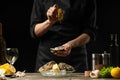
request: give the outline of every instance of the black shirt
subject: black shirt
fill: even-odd
[[[57,62],[65,62],[71,65],[76,68],[76,71],[83,72],[86,68],[87,70],[87,66],[86,59],[87,59],[86,54],[86,46],[83,46],[72,49],[71,53],[69,56],[65,57],[59,57],[54,55],[50,52],[50,48],[54,47],[59,46],[75,38],[83,33],[87,33],[91,38],[91,40],[94,40],[95,38],[95,33],[96,29],[95,20],[96,15],[95,14],[95,1],[93,0],[35,0],[33,6],[33,8],[31,16],[31,24],[30,28],[31,36],[39,40],[38,52],[37,57],[36,69],[38,70],[39,67],[52,60],[56,61]],[[46,13],[49,7],[53,6],[54,4],[58,4],[58,6],[64,10],[63,20],[57,22],[49,29],[47,33],[40,37],[36,37],[34,33],[34,28],[36,24],[45,21],[47,18]]]

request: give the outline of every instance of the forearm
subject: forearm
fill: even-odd
[[[58,21],[58,16],[57,18],[58,12],[57,13],[58,9],[58,5],[55,4],[49,8],[46,14],[47,14],[47,18],[49,18],[45,21],[36,25],[34,30],[35,34],[37,37],[41,36],[48,31],[48,30],[52,25]]]
[[[41,36],[47,32],[49,28],[54,24],[52,23],[48,20],[45,21],[41,23],[36,24],[35,27],[34,31],[36,36],[39,37],[37,36]]]
[[[72,40],[67,43],[71,45],[71,48],[73,48],[86,44],[90,41],[90,36],[88,34],[84,33],[83,34]]]

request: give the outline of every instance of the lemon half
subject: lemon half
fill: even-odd
[[[8,63],[6,63],[2,65],[1,64],[0,69],[4,69],[5,71],[6,76],[7,75],[11,75],[15,73],[16,71],[15,67],[12,65]]]

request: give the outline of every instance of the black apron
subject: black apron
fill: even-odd
[[[36,65],[36,70],[37,72],[39,68],[48,62],[52,60],[53,60],[59,63],[60,62],[64,62],[73,66],[76,70],[76,72],[85,72],[83,71],[87,69],[87,55],[86,46],[84,45],[79,47],[73,48],[69,56],[65,57],[59,57],[50,52],[50,48],[51,48],[55,47],[60,46],[65,43],[73,39],[74,39],[83,33],[86,28],[87,30],[89,25],[90,27],[90,32],[92,28],[91,27],[91,19],[89,23],[89,19],[92,18],[88,16],[91,16],[87,14],[91,13],[92,10],[90,10],[93,4],[91,4],[93,0],[35,0],[35,6],[33,6],[33,11],[31,21],[31,26],[32,24],[31,30],[32,36],[36,36],[34,34],[34,25],[41,22],[45,21],[47,19],[46,14],[46,12],[51,5],[52,7],[54,3],[58,4],[58,6],[64,10],[63,20],[56,22],[48,31],[48,32],[41,37],[39,37],[39,41],[37,54]],[[85,12],[85,8],[86,4],[89,5],[87,11],[89,12]],[[86,1],[89,1],[87,4]],[[90,5],[89,4],[90,1]],[[88,29],[87,31],[89,31]]]

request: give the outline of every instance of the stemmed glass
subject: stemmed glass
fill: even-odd
[[[12,65],[13,65],[18,58],[19,54],[18,52],[18,48],[6,48],[6,52],[5,57],[8,62]]]

